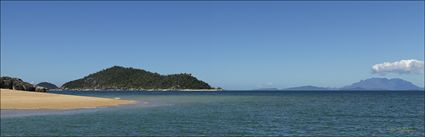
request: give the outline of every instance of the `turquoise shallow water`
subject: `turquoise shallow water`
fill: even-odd
[[[352,91],[333,92],[325,91],[270,92],[262,91],[234,91],[230,92],[101,92],[102,94],[94,92],[57,92],[64,94],[75,94],[87,96],[93,96],[139,100],[138,104],[134,105],[106,108],[63,111],[48,111],[44,110],[30,111],[22,111],[2,110],[1,121],[1,136],[36,135],[42,136],[71,135],[76,136],[85,135],[108,136],[138,135],[177,136],[193,136],[204,135],[227,136],[245,135],[252,136],[277,135],[288,136],[368,136],[372,135],[379,136],[424,136],[424,92],[402,91],[385,92],[381,91],[370,91],[366,92]]]

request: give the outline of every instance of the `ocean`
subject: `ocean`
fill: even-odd
[[[126,91],[90,91],[80,92],[58,91],[54,93],[138,100],[138,104],[115,107],[88,109],[66,110],[1,110],[1,136],[133,136],[137,135],[142,136],[263,136],[267,135],[276,136],[421,136],[425,136],[424,130],[424,113],[425,97],[423,91],[232,91],[210,92],[148,92]]]

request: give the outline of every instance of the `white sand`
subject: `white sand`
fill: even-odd
[[[33,92],[25,91],[21,91],[6,89],[1,89],[1,105],[0,109],[70,109],[89,108],[93,108],[102,107],[123,105],[128,104],[133,104],[137,101],[114,99],[94,97],[90,97],[70,95],[55,94],[49,93]]]

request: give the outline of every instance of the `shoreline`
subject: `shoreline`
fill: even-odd
[[[25,110],[38,109],[57,110],[80,109],[107,107],[134,104],[136,103],[136,101],[130,100],[124,100],[107,98],[93,97],[84,96],[68,95],[49,93],[34,92],[13,90],[7,89],[0,89],[1,97],[1,105],[0,110]]]
[[[49,91],[206,91],[210,92],[217,91],[224,91],[224,89],[52,89]]]

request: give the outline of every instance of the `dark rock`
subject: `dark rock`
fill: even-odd
[[[11,89],[13,88],[13,81],[10,79],[5,78],[1,77],[1,81],[0,79],[1,83],[0,88],[4,88]]]
[[[16,90],[25,90],[24,86],[20,84],[16,84],[12,86],[14,87],[11,89]]]
[[[27,91],[35,91],[36,89],[33,85],[29,84],[30,85],[26,84],[28,85],[24,85],[24,90]]]
[[[36,86],[35,88],[35,92],[46,92],[49,90],[47,88],[39,86]]]
[[[0,77],[0,88],[10,89],[19,90],[31,91],[35,91],[35,87],[32,84],[25,82],[22,80],[18,78],[6,77]]]

